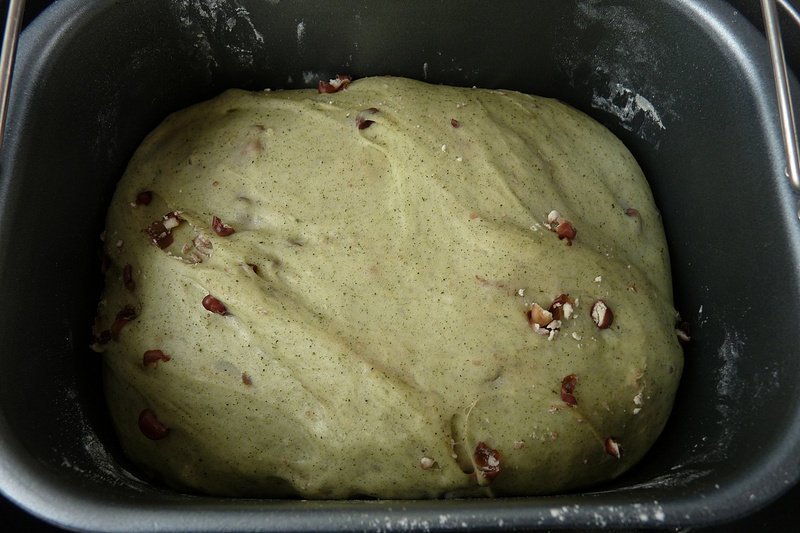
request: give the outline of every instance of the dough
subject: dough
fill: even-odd
[[[420,498],[535,494],[570,490],[615,478],[643,457],[667,422],[682,369],[666,244],[660,218],[642,172],[621,142],[597,122],[558,101],[505,91],[437,86],[402,78],[380,77],[320,84],[320,90],[247,92],[235,89],[169,116],[139,147],[121,180],[109,209],[105,234],[106,286],[94,329],[103,360],[108,406],[125,453],[146,472],[174,487],[218,495],[323,498]]]

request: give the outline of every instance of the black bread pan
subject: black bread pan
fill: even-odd
[[[19,44],[0,166],[0,491],[22,507],[52,523],[76,530],[428,531],[557,528],[678,528],[723,522],[763,507],[794,484],[800,471],[800,235],[796,195],[788,183],[769,54],[763,35],[728,3],[720,0],[539,0],[502,2],[425,0],[403,2],[236,0],[57,0],[26,28]],[[237,500],[182,494],[143,481],[119,453],[102,399],[98,356],[90,351],[92,322],[100,285],[97,251],[107,203],[130,155],[143,137],[169,113],[233,87],[249,89],[308,87],[339,74],[408,76],[434,83],[511,89],[559,98],[602,121],[628,145],[649,177],[670,243],[676,303],[691,328],[684,375],[673,415],[657,445],[637,467],[613,483],[574,494],[498,500],[361,501]]]

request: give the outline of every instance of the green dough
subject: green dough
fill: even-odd
[[[321,498],[422,498],[523,495],[564,491],[614,479],[646,454],[667,422],[682,369],[665,236],[649,187],[634,158],[617,138],[589,117],[555,100],[506,91],[438,86],[396,77],[374,77],[345,83],[334,93],[303,90],[248,92],[236,89],[171,115],[144,140],[120,181],[108,213],[104,240],[106,288],[98,309],[95,349],[102,352],[107,403],[124,451],[144,471],[174,487],[219,495]]]

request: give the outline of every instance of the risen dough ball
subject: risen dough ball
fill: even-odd
[[[643,457],[667,421],[682,367],[663,228],[646,181],[632,156],[611,133],[585,115],[557,101],[512,92],[436,86],[401,78],[362,79],[331,95],[311,90],[260,92],[232,91],[169,116],[141,145],[120,182],[108,214],[105,249],[110,263],[95,332],[104,362],[108,404],[125,452],[141,467],[171,485],[219,495],[263,496],[421,498],[461,495],[518,495],[562,491],[614,478]]]

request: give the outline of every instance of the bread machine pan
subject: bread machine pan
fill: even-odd
[[[800,435],[800,234],[796,195],[788,185],[766,40],[746,19],[723,0],[538,0],[505,2],[426,0],[400,2],[236,0],[58,0],[24,30],[18,49],[0,174],[0,491],[29,511],[63,527],[87,530],[217,530],[370,531],[590,527],[679,527],[720,522],[755,510],[777,497],[798,479]],[[142,481],[119,453],[102,399],[98,356],[89,350],[91,324],[100,287],[97,251],[105,210],[115,183],[137,144],[166,114],[232,87],[255,89],[308,87],[338,74],[407,76],[435,83],[512,89],[559,98],[591,114],[620,136],[644,168],[663,216],[672,256],[676,304],[693,331],[678,399],[665,433],[642,463],[615,482],[574,494],[495,500],[373,501],[238,500],[182,494]]]

